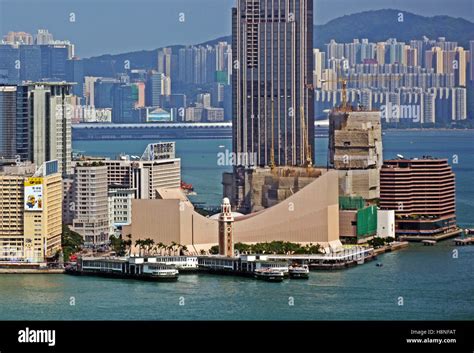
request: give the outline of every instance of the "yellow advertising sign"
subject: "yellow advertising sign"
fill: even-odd
[[[42,187],[43,178],[27,178],[24,183],[24,197],[25,195],[24,204],[24,209],[27,211],[41,211],[43,208],[43,185]]]
[[[43,178],[39,177],[29,177],[31,178],[27,178],[24,183],[24,186],[28,186],[41,185],[43,182]]]

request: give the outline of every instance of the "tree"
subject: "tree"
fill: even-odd
[[[155,243],[153,239],[149,238],[146,239],[142,241],[144,242],[142,243],[145,250],[145,255],[148,256]]]
[[[164,243],[160,242],[157,245],[157,246],[160,251],[160,255],[163,255],[163,250],[166,250],[166,245]]]
[[[131,238],[131,234],[129,234],[125,237],[127,237],[127,240],[124,241],[124,244],[126,249],[126,253],[130,256],[131,252],[132,242]]]
[[[68,225],[63,225],[62,230],[61,243],[63,250],[63,255],[66,262],[70,261],[70,256],[76,252],[80,251],[83,244],[83,239],[80,234],[69,229]]]
[[[141,256],[141,250],[143,249],[144,245],[144,240],[138,239],[135,242],[135,246],[138,247],[139,251],[139,256]]]
[[[127,249],[128,241],[122,240],[122,236],[118,237],[113,236],[112,234],[109,239],[110,241],[110,245],[113,250],[116,254],[118,256],[123,256],[127,253]]]
[[[173,253],[174,256],[176,252],[175,248],[178,244],[174,241],[172,241],[171,244],[170,248],[172,249],[170,249]]]

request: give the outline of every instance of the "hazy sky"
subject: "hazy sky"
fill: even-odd
[[[119,53],[144,49],[150,49],[173,44],[193,44],[231,34],[231,9],[235,0],[0,0],[0,34],[4,35],[10,30],[36,33],[38,28],[49,29],[56,39],[68,39],[76,44],[76,54],[82,58],[107,53]],[[315,24],[323,24],[336,17],[361,11],[386,8],[394,8],[426,16],[443,15],[462,17],[474,22],[474,0],[315,0]],[[75,22],[70,22],[70,13],[75,14]],[[184,15],[184,21],[180,23],[180,14]]]

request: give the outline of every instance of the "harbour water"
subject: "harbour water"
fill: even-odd
[[[431,246],[412,244],[406,249],[381,255],[377,261],[383,263],[383,267],[378,267],[372,262],[341,271],[327,272],[312,272],[308,281],[287,280],[281,283],[272,283],[237,277],[205,275],[181,275],[176,283],[154,283],[126,280],[60,275],[0,275],[0,320],[163,320],[243,320],[247,319],[274,320],[460,320],[474,320],[474,246],[455,247],[451,240]],[[384,158],[390,158],[400,154],[409,157],[427,155],[448,158],[456,174],[458,222],[463,226],[472,226],[474,222],[474,131],[387,131],[384,137]],[[195,201],[217,206],[221,199],[221,172],[230,168],[217,165],[217,153],[231,147],[230,140],[178,140],[176,153],[182,158],[183,180],[194,185],[198,194]],[[112,157],[121,152],[140,155],[149,140],[137,141],[82,141],[74,143],[74,149],[89,155],[104,155]],[[318,165],[325,165],[327,139],[319,137],[316,141],[316,158]]]
[[[272,283],[239,277],[211,275],[181,275],[176,283],[158,283],[129,280],[61,275],[0,275],[0,320],[197,320],[421,320],[474,320],[474,276],[473,272],[474,246],[459,247],[458,259],[452,257],[453,245],[448,241],[430,247],[415,244],[404,250],[378,256],[384,267],[378,267],[372,262],[345,270],[330,272],[311,272],[309,280],[286,280],[281,283]]]

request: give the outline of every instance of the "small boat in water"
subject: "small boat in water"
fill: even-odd
[[[289,267],[289,274],[290,278],[295,279],[308,279],[309,277],[309,270],[308,265],[293,265]]]
[[[272,268],[259,268],[254,271],[254,274],[257,279],[260,279],[271,282],[282,282],[284,278],[284,273],[283,271]]]
[[[377,267],[381,267],[384,265],[381,263],[377,263],[376,265]]]

